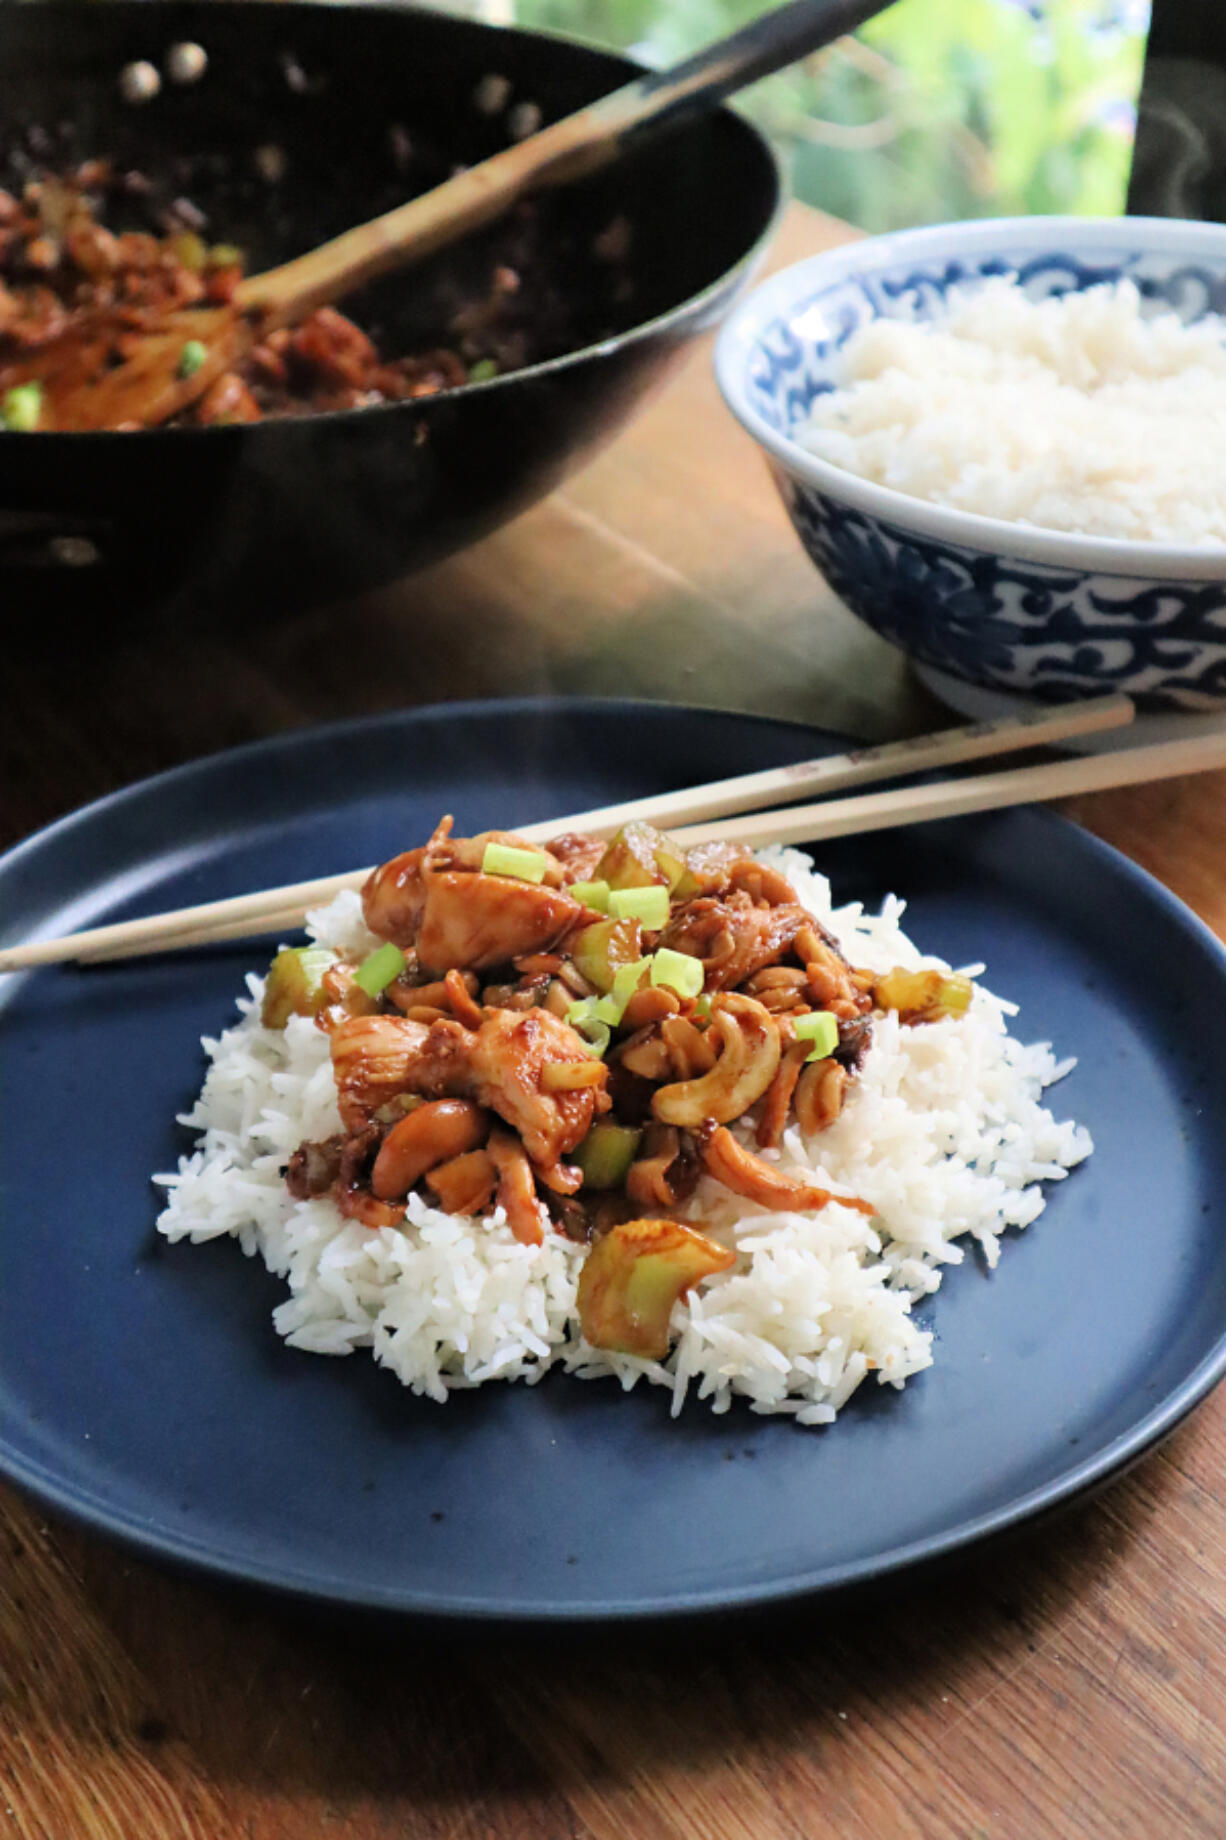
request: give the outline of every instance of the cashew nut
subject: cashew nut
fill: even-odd
[[[535,1245],[543,1242],[543,1208],[537,1197],[532,1167],[518,1138],[506,1130],[495,1128],[491,1133],[487,1147],[497,1172],[497,1199],[504,1209],[514,1237],[523,1244]]]
[[[787,1174],[748,1151],[725,1127],[720,1127],[711,1136],[704,1150],[704,1162],[708,1172],[730,1189],[768,1211],[806,1211],[819,1209],[836,1199],[840,1205],[871,1215],[876,1211],[871,1204],[854,1197],[834,1196],[830,1191]]]
[[[418,1106],[392,1127],[379,1149],[371,1175],[371,1188],[375,1195],[386,1202],[404,1197],[424,1175],[438,1166],[480,1146],[488,1134],[490,1120],[480,1107],[467,1100],[443,1099]]]
[[[796,1088],[795,1099],[796,1116],[803,1133],[808,1136],[823,1129],[837,1118],[842,1108],[847,1077],[846,1070],[834,1059],[826,1058],[806,1067]]]
[[[652,1111],[662,1122],[693,1129],[710,1119],[722,1124],[741,1115],[767,1090],[777,1070],[781,1053],[780,1029],[774,1017],[755,999],[735,993],[716,995],[711,1002],[711,1029],[724,1045],[714,1067],[699,1078],[660,1087],[653,1097]]]

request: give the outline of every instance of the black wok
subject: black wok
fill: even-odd
[[[302,606],[383,582],[476,540],[548,492],[611,437],[694,336],[724,312],[761,251],[779,204],[780,178],[769,148],[745,120],[722,110],[534,208],[538,257],[531,284],[560,355],[484,384],[420,401],[240,426],[81,434],[0,434],[0,587],[7,624],[53,606],[87,608],[110,620],[139,607],[182,610]],[[508,78],[513,102],[536,102],[549,121],[623,82],[633,66],[575,43],[410,9],[222,0],[111,0],[89,6],[53,1],[0,9],[0,182],[17,186],[31,167],[105,154],[157,180],[145,212],[183,192],[209,216],[208,235],[244,246],[250,271],[277,263],[507,144],[506,113],[485,114],[472,101],[482,77]],[[486,254],[480,245],[455,250],[346,304],[394,353],[432,342]],[[159,64],[179,41],[200,42],[210,58],[207,77],[136,107],[120,100],[118,74],[133,59]],[[632,229],[627,251],[613,259],[595,240],[622,216]]]

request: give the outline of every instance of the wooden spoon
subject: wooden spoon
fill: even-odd
[[[39,428],[80,431],[156,425],[183,411],[267,334],[490,223],[530,191],[563,185],[614,160],[641,139],[716,105],[730,94],[852,30],[893,0],[792,0],[666,72],[649,73],[418,197],[298,258],[242,282],[226,306],[184,309],[167,315],[151,330],[135,330],[108,312],[78,321],[63,335],[0,370],[0,388],[37,381],[43,391]],[[189,375],[184,375],[184,350],[194,344]]]

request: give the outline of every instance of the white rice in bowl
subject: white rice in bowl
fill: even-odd
[[[885,487],[953,509],[1046,528],[1110,538],[1209,547],[1226,545],[1226,468],[1219,460],[1226,437],[1226,321],[1212,315],[1186,326],[1171,311],[1148,312],[1133,282],[1124,280],[1033,302],[1013,278],[999,277],[949,294],[942,311],[925,320],[881,317],[859,328],[839,353],[834,390],[816,399],[810,420],[794,432],[799,443],[820,458]]]
[[[585,1249],[554,1233],[536,1248],[517,1243],[500,1208],[481,1221],[448,1216],[412,1196],[404,1225],[375,1231],[345,1219],[327,1197],[297,1203],[287,1191],[281,1170],[304,1138],[323,1138],[340,1129],[327,1038],[309,1019],[293,1017],[284,1032],[260,1025],[261,979],[250,975],[237,1024],[204,1045],[210,1064],[202,1093],[182,1122],[200,1136],[175,1173],[154,1178],[168,1190],[158,1229],[170,1240],[200,1242],[228,1234],[287,1282],[289,1295],[272,1314],[276,1329],[293,1348],[335,1356],[367,1348],[410,1389],[443,1403],[451,1390],[497,1379],[536,1382],[555,1364],[582,1378],[616,1377],[626,1389],[642,1381],[670,1389],[674,1414],[692,1396],[723,1413],[739,1395],[757,1412],[790,1414],[803,1426],[828,1423],[868,1376],[897,1387],[932,1362],[932,1336],[912,1320],[913,1303],[939,1288],[945,1265],[962,1263],[968,1241],[995,1266],[1005,1229],[1026,1226],[1044,1210],[1043,1183],[1060,1179],[1093,1149],[1084,1127],[1057,1120],[1042,1103],[1043,1089],[1069,1071],[1046,1043],[1026,1047],[1006,1032],[1011,1007],[979,986],[967,1016],[911,1028],[881,1017],[840,1119],[807,1143],[794,1125],[770,1157],[803,1169],[834,1190],[873,1202],[875,1218],[836,1203],[807,1214],[758,1213],[711,1178],[704,1178],[685,1215],[740,1254],[735,1268],[708,1281],[675,1307],[671,1356],[663,1363],[592,1349],[581,1339],[575,1291]],[[876,917],[855,904],[832,911],[827,880],[796,850],[762,853],[785,872],[802,900],[837,937],[852,962],[873,970],[930,965],[901,931],[902,904],[891,897]],[[371,946],[356,894],[344,894],[309,922],[314,937],[350,952]]]

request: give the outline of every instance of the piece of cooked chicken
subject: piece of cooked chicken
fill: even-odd
[[[494,1111],[518,1133],[533,1164],[543,1171],[553,1168],[584,1139],[597,1113],[607,1108],[607,1068],[596,1084],[546,1090],[542,1077],[546,1065],[588,1065],[592,1058],[587,1045],[571,1027],[545,1010],[490,1010],[475,1031],[447,1018],[427,1026],[399,1017],[362,1018],[341,1024],[331,1035],[332,1060],[343,1122],[356,1131],[381,1106],[402,1093],[430,1098],[467,1097]]]
[[[453,968],[480,971],[554,946],[586,911],[565,890],[563,868],[549,854],[512,833],[490,831],[465,840],[450,837],[450,819],[445,819],[425,846],[395,857],[372,872],[362,891],[364,916],[371,931],[405,949],[414,947],[421,969],[440,975]],[[486,847],[492,843],[531,852],[544,858],[543,879],[537,884],[503,875],[487,875],[480,870]]]

